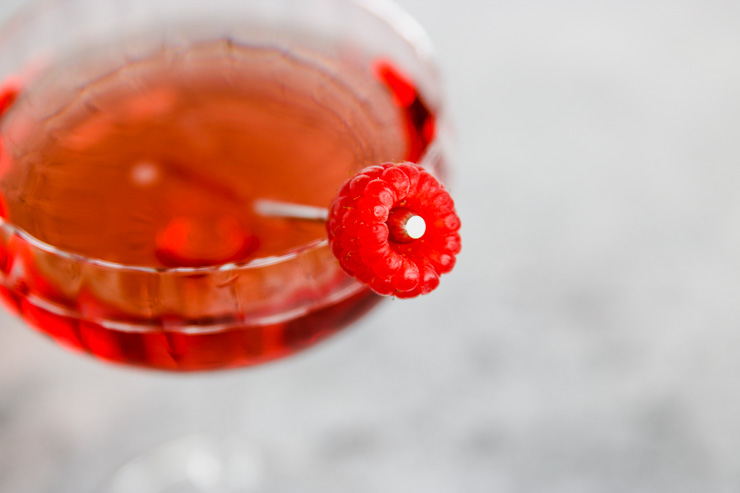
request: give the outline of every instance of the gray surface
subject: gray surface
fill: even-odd
[[[111,472],[112,465],[168,437],[175,437],[193,427],[177,410],[222,402],[220,413],[232,412],[267,456],[272,491],[482,493],[734,492],[740,488],[737,446],[740,441],[740,308],[737,301],[740,290],[740,63],[740,7],[734,2],[711,1],[529,2],[458,0],[453,2],[402,1],[429,31],[439,50],[460,141],[454,188],[464,224],[464,250],[457,268],[434,295],[420,300],[390,302],[353,329],[303,356],[255,370],[194,379],[120,370],[62,351],[6,316],[0,331],[0,492],[88,493]]]

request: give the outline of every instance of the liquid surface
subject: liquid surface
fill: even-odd
[[[241,47],[220,43],[196,47],[185,53],[165,52],[106,74],[71,96],[69,101],[39,120],[19,102],[17,113],[30,112],[17,126],[10,115],[5,138],[14,160],[0,182],[10,220],[37,238],[60,249],[117,263],[156,267],[202,266],[280,255],[325,236],[323,224],[262,217],[254,213],[254,201],[262,198],[328,208],[340,184],[361,167],[390,160],[402,160],[407,147],[404,117],[381,80],[361,79],[347,67],[314,64],[274,49]]]

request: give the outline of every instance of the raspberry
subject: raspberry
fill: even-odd
[[[453,200],[441,184],[428,172],[414,163],[405,162],[399,164],[389,163],[365,168],[343,185],[330,208],[327,228],[330,245],[342,268],[380,294],[408,298],[428,293],[438,286],[440,275],[451,271],[461,248],[459,231],[460,221],[455,211]]]
[[[247,230],[241,220],[235,216],[228,215],[216,216],[205,214],[199,216],[183,216],[174,218],[157,235],[156,240],[157,248],[155,254],[158,260],[166,267],[201,267],[243,260],[256,250],[258,246],[258,239]]]
[[[20,92],[20,83],[14,79],[6,80],[0,88],[0,117],[2,117],[14,103],[18,97]]]
[[[427,105],[409,77],[402,73],[388,60],[381,59],[375,62],[375,73],[379,80],[384,83],[392,95],[396,103],[402,110],[406,126],[408,141],[406,160],[415,161],[420,158],[434,137],[436,126],[434,113]]]

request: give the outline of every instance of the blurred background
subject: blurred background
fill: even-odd
[[[582,493],[733,492],[740,490],[740,303],[740,52],[740,3],[721,0],[520,1],[486,0],[399,0],[428,31],[437,48],[459,143],[452,186],[463,222],[463,250],[456,269],[433,295],[415,301],[389,301],[353,328],[301,356],[253,370],[188,378],[116,368],[61,350],[8,315],[0,317],[0,493],[93,493],[120,463],[164,439],[177,437],[193,427],[179,411],[188,399],[194,408],[204,404],[191,389],[199,387],[220,398],[262,450],[271,479],[264,492]],[[0,19],[23,1],[2,0]]]

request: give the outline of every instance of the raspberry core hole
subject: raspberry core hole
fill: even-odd
[[[396,208],[391,211],[387,222],[389,229],[389,237],[391,241],[402,243],[407,243],[423,237],[426,231],[426,223],[423,218],[411,210],[404,208]]]

